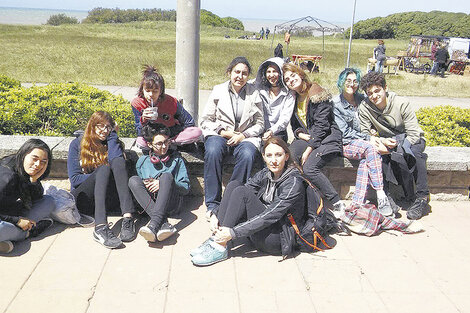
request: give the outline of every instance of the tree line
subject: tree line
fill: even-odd
[[[353,33],[353,38],[374,39],[401,38],[408,38],[412,35],[430,35],[435,36],[458,37],[470,38],[470,14],[445,12],[440,11],[422,12],[417,11],[413,12],[398,13],[383,17],[378,17],[360,21],[354,24]],[[349,35],[349,29],[345,31]]]
[[[97,7],[88,12],[87,16],[81,23],[125,23],[141,21],[176,21],[176,10],[148,9],[128,9],[124,10],[117,8],[112,9],[108,8]],[[238,19],[231,17],[222,18],[206,10],[201,10],[200,15],[200,20],[202,25],[207,25],[230,28],[238,30],[244,30],[243,23]],[[74,24],[79,22],[74,18],[68,17],[64,14],[57,14],[50,17],[47,23],[55,26],[63,24]]]

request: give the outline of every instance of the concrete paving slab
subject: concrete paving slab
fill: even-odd
[[[355,290],[351,290],[347,292],[333,292],[311,291],[310,295],[314,304],[317,313],[339,313],[350,312],[373,313],[383,313],[396,312],[396,310],[389,310],[378,294],[371,292],[359,292]]]
[[[459,312],[456,306],[450,301],[448,297],[440,293],[431,292],[426,290],[416,290],[413,292],[390,292],[382,293],[381,297],[385,303],[390,312],[416,313],[417,312],[436,313],[440,313],[444,312],[449,313],[455,313]]]
[[[239,313],[244,312],[239,309],[239,299],[237,291],[217,291],[205,288],[205,281],[193,281],[189,279],[185,283],[197,285],[199,290],[188,291],[184,290],[169,290],[167,295],[166,304],[164,310],[165,313],[197,312],[212,313],[219,313],[222,311],[225,313]]]
[[[96,292],[86,312],[89,313],[101,313],[106,312],[119,313],[142,312],[163,313],[165,306],[166,292],[142,291],[137,292],[129,291],[121,291],[111,290],[113,291],[100,292]]]
[[[61,291],[53,290],[55,291],[48,290],[44,291],[40,290],[28,290],[21,292],[9,308],[2,312],[9,313],[36,312],[59,313],[82,313],[86,312],[88,304],[88,300],[92,292],[84,290],[80,291],[75,290]]]

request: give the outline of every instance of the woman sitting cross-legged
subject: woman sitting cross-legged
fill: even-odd
[[[47,177],[50,171],[52,158],[51,151],[47,144],[39,139],[30,139],[22,145],[16,154],[5,157],[0,160],[0,253],[8,253],[12,251],[14,247],[12,242],[20,241],[30,237],[35,237],[51,226],[53,222],[49,217],[55,206],[54,200],[51,196],[43,195],[43,188],[41,184],[41,180]]]
[[[258,172],[244,184],[238,181],[232,181],[227,186],[220,205],[211,217],[211,228],[214,234],[199,247],[191,251],[193,265],[206,266],[228,259],[229,241],[242,237],[249,237],[257,249],[266,253],[287,256],[292,252],[295,244],[295,236],[291,225],[286,215],[290,212],[299,224],[304,224],[305,185],[298,169],[293,162],[287,144],[278,137],[271,137],[264,143],[263,157],[267,167]]]
[[[95,229],[93,234],[94,240],[109,248],[118,248],[124,242],[132,241],[135,237],[135,228],[133,214],[135,210],[131,193],[128,187],[128,174],[123,152],[123,145],[116,132],[116,124],[109,113],[102,111],[94,112],[88,122],[83,135],[75,139],[70,143],[67,164],[69,178],[71,185],[71,192],[75,197],[78,210],[84,214],[95,216]],[[120,207],[123,217],[121,230],[119,238],[109,229],[107,221],[107,199],[118,198]]]
[[[343,135],[343,155],[349,159],[353,159],[360,160],[356,180],[355,191],[352,200],[353,203],[362,204],[366,199],[367,189],[370,184],[377,193],[378,203],[378,210],[386,216],[392,215],[394,210],[398,211],[399,207],[385,194],[384,189],[382,169],[382,159],[379,152],[375,146],[378,138],[361,132],[358,114],[358,109],[360,104],[366,97],[358,92],[361,75],[359,70],[354,68],[347,68],[340,73],[337,83],[337,85],[341,93],[333,98],[335,120]]]
[[[145,155],[140,157],[136,165],[138,176],[131,177],[129,181],[129,186],[136,199],[150,217],[150,222],[139,230],[139,234],[145,238],[148,242],[162,241],[171,236],[176,232],[175,227],[168,223],[167,218],[170,211],[177,212],[181,203],[183,196],[188,194],[190,187],[190,183],[186,168],[184,161],[178,152],[169,150],[171,132],[169,128],[163,125],[150,122],[143,127],[143,136],[147,143],[150,150],[149,155]]]

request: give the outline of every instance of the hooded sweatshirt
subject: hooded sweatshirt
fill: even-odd
[[[359,116],[361,128],[361,131],[372,136],[375,133],[371,130],[373,129],[377,131],[380,137],[394,137],[399,134],[406,134],[406,137],[411,144],[416,144],[422,138],[424,138],[424,133],[419,124],[414,111],[412,110],[408,99],[398,96],[393,92],[387,92],[386,106],[383,111],[380,110],[366,98],[359,107]]]
[[[271,130],[273,134],[277,134],[282,131],[285,131],[289,123],[295,104],[295,96],[287,87],[284,82],[282,67],[284,63],[283,59],[278,57],[274,57],[263,62],[259,67],[255,83],[263,103],[264,111],[265,129],[266,131]],[[278,83],[281,88],[280,93],[275,98],[271,98],[269,94],[269,88],[263,81],[263,77],[269,65],[277,65],[279,72],[279,78]]]

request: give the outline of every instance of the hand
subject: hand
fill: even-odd
[[[381,140],[382,144],[389,148],[390,149],[395,148],[397,145],[397,141],[395,139],[391,138],[381,138]]]
[[[382,155],[386,154],[390,154],[390,152],[386,146],[380,141],[377,141],[375,145],[376,148],[378,152]]]
[[[212,233],[215,233],[219,228],[219,222],[217,217],[216,214],[212,214],[210,218],[210,229]]]
[[[300,133],[299,132],[298,137],[303,140],[308,141],[312,138],[311,137],[309,134],[305,133]]]
[[[265,132],[262,137],[262,140],[265,141],[272,137],[273,135],[273,134],[272,130],[269,130]]]
[[[239,144],[241,141],[245,139],[245,136],[241,133],[236,133],[227,141],[227,145],[231,146],[235,146]]]
[[[214,241],[217,243],[222,244],[222,245],[232,239],[231,233],[230,232],[230,228],[226,227],[219,227],[215,233],[214,235],[215,237]]]
[[[307,147],[303,154],[302,153],[301,161],[301,165],[303,165],[306,161],[313,150],[313,148],[311,147]]]
[[[22,230],[27,231],[31,230],[32,227],[36,225],[36,222],[27,218],[21,217],[20,216],[19,220],[16,225],[22,229]]]
[[[236,134],[232,131],[226,130],[221,130],[219,134],[221,136],[224,138],[229,139],[230,139]]]
[[[143,182],[146,188],[152,193],[154,193],[158,191],[159,189],[159,180],[153,179],[154,178],[149,178],[144,180],[143,181]]]
[[[47,164],[45,164],[41,170],[42,171],[40,171],[33,176],[30,176],[30,181],[34,183],[35,182],[37,182],[39,178],[43,175],[47,168]]]
[[[148,122],[146,121],[150,120],[153,115],[153,109],[149,107],[149,108],[144,109],[142,112],[142,121],[144,122]]]

